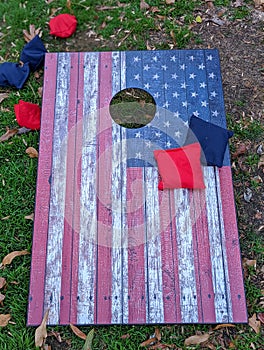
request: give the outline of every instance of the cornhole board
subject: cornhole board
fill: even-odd
[[[183,145],[189,120],[193,114],[222,127],[226,126],[218,50],[171,50],[157,51],[59,53],[46,53],[38,171],[28,313],[28,325],[39,325],[45,312],[49,309],[48,324],[108,325],[115,324],[128,324],[247,323],[247,316],[229,153],[227,148],[222,168],[203,166],[206,189],[200,190],[179,189],[159,191],[157,166],[153,157],[153,149],[167,149]],[[113,95],[125,88],[142,88],[155,98],[157,109],[154,119],[143,128],[129,129],[116,124],[109,113],[109,105]]]

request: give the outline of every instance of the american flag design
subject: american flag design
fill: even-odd
[[[138,51],[122,52],[52,53],[46,54],[39,158],[28,314],[28,325],[40,324],[45,311],[49,309],[48,325],[75,323],[81,325],[101,324],[236,323],[247,322],[246,305],[244,291],[229,154],[226,149],[223,168],[203,167],[206,190],[181,189],[158,191],[159,174],[153,155],[153,149],[168,149],[183,145],[191,115],[195,115],[222,127],[226,126],[218,50],[171,50],[167,51]],[[113,121],[109,112],[109,104],[114,95],[124,88],[142,88],[154,97],[157,108],[155,118],[146,126],[135,129],[124,128]]]

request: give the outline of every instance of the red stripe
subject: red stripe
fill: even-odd
[[[176,310],[176,319],[175,323],[181,323],[181,314],[180,289],[179,276],[179,272],[178,265],[179,267],[178,258],[178,245],[177,241],[176,222],[176,211],[175,204],[174,191],[172,190],[170,191],[171,215],[172,220],[171,225],[171,238],[173,255],[174,263],[174,272],[175,286],[176,294],[175,298]]]
[[[61,291],[60,318],[60,324],[68,324],[70,317],[71,284],[72,256],[72,245],[74,204],[75,172],[75,152],[76,126],[77,97],[78,85],[78,54],[76,53],[71,54],[70,83],[69,90],[68,124],[67,147],[66,183],[65,204],[64,234],[63,238],[62,257],[62,268]]]
[[[95,323],[100,324],[107,324],[111,323],[111,299],[112,273],[111,268],[112,262],[111,255],[112,233],[111,191],[111,188],[112,156],[108,160],[107,153],[111,154],[112,140],[112,131],[111,127],[112,121],[109,111],[108,105],[112,97],[112,67],[111,60],[112,56],[110,52],[100,53],[99,74],[99,106],[100,110],[99,117],[99,128],[98,143],[99,147],[98,154],[98,167],[97,171],[98,177],[98,225],[97,258],[97,284],[95,292],[97,299],[95,307],[95,314],[96,316]]]
[[[82,148],[82,128],[83,110],[84,88],[84,54],[79,52],[79,72],[78,93],[77,108],[76,131],[76,143],[75,145],[76,149],[75,166],[75,181],[74,204],[74,214],[72,244],[72,258],[71,291],[71,302],[70,323],[75,324],[77,323],[77,308],[78,286],[78,274],[79,252],[79,244],[80,222],[80,199],[81,177]]]
[[[160,218],[161,244],[162,275],[163,287],[163,294],[164,316],[164,323],[174,323],[177,314],[176,303],[175,273],[175,255],[174,257],[175,252],[173,250],[175,243],[175,241],[173,245],[173,240],[171,228],[172,222],[171,223],[170,202],[170,191],[166,190],[162,191],[159,191]]]
[[[234,197],[230,190],[233,188],[231,169],[229,166],[225,166],[219,169],[220,182],[223,214],[225,233],[225,238],[227,254],[227,259],[231,296],[232,302],[233,322],[243,323],[247,321],[247,312],[242,271],[240,250],[236,216]]]
[[[42,106],[42,115],[40,139],[39,154],[39,159],[35,209],[34,232],[32,251],[31,269],[29,298],[28,315],[28,325],[37,325],[41,323],[43,315],[45,274],[47,247],[49,207],[50,197],[50,184],[49,182],[51,174],[53,136],[54,114],[56,88],[57,54],[46,54],[45,59],[45,70],[43,96],[43,101],[50,101]]]
[[[141,324],[146,322],[146,300],[145,287],[144,244],[145,236],[144,217],[143,194],[143,187],[142,183],[143,179],[143,168],[127,168],[127,215],[128,237],[128,301],[129,323],[132,324]]]
[[[210,253],[210,249],[207,218],[206,213],[206,205],[205,190],[194,190],[190,198],[191,204],[191,212],[193,228],[193,236],[195,272],[197,293],[198,311],[198,321],[202,323],[214,323],[216,320],[214,302],[214,295],[212,279],[212,275]]]

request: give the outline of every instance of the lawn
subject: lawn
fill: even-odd
[[[32,24],[41,29],[43,41],[48,51],[52,52],[68,50],[82,51],[88,47],[92,50],[168,49],[203,46],[208,47],[204,32],[200,35],[199,26],[206,23],[207,11],[216,11],[215,21],[228,21],[229,26],[249,25],[256,7],[253,1],[241,1],[239,6],[234,6],[233,2],[228,0],[202,1],[170,1],[156,0],[150,1],[123,0],[119,2],[112,0],[95,2],[91,0],[48,0],[44,1],[2,0],[0,4],[0,62],[18,62],[20,53],[25,43],[22,31]],[[240,325],[215,328],[215,325],[124,326],[95,327],[91,349],[136,349],[140,348],[165,349],[264,349],[263,336],[264,291],[263,278],[264,273],[263,248],[263,186],[264,176],[263,169],[264,109],[257,97],[253,100],[248,95],[258,95],[253,86],[246,95],[246,84],[243,97],[233,96],[227,86],[227,118],[229,128],[236,132],[231,147],[233,174],[241,247],[245,271],[245,285],[250,325]],[[29,156],[26,151],[30,146],[38,150],[39,131],[31,131],[16,135],[0,143],[0,263],[10,252],[27,250],[29,254],[17,256],[8,264],[3,264],[0,269],[0,315],[11,315],[8,325],[0,319],[0,350],[28,350],[35,349],[35,328],[26,326],[27,306],[31,260],[30,256],[32,240],[34,207],[38,158]],[[43,78],[43,72],[41,68],[37,73],[32,73],[22,89],[0,87],[0,136],[6,133],[6,128],[13,129],[18,128],[13,106],[22,100],[41,105],[41,90]],[[48,327],[47,349],[82,349],[85,341],[75,334],[69,326],[63,327]],[[51,17],[62,13],[74,14],[78,20],[77,32],[69,39],[50,37],[48,23]],[[197,345],[201,336],[208,335],[207,340],[200,345],[184,346],[185,339],[197,334]],[[88,334],[93,327],[80,327],[83,334]],[[231,41],[230,32],[223,34],[223,40]],[[262,67],[256,68],[263,81],[263,62]],[[153,343],[143,343],[152,337],[156,339]],[[251,194],[246,189],[250,189],[253,199],[244,196]],[[262,86],[257,77],[255,86]],[[229,70],[225,64],[224,72]],[[263,8],[256,9],[263,13]],[[243,86],[243,76],[240,81]]]

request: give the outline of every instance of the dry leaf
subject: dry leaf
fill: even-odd
[[[85,334],[77,327],[72,324],[70,324],[70,326],[74,334],[80,338],[84,340],[86,340],[86,336],[87,338],[86,334]]]
[[[82,349],[83,350],[92,350],[92,344],[94,336],[94,329],[92,329],[87,335],[85,343]]]
[[[38,152],[35,148],[31,147],[28,147],[26,150],[26,152],[29,156],[31,158],[38,158]]]
[[[4,295],[0,293],[0,303],[5,299],[5,295]]]
[[[33,130],[25,127],[21,127],[20,129],[19,127],[17,134],[19,135],[30,132],[31,131]]]
[[[155,328],[155,336],[158,341],[162,340],[161,339],[161,333],[159,328]]]
[[[175,2],[175,0],[167,0],[165,1],[167,5],[174,4]]]
[[[5,256],[0,265],[1,266],[3,266],[11,264],[12,260],[16,257],[26,255],[30,253],[26,250],[21,250],[23,251],[16,251],[12,252]]]
[[[2,277],[0,277],[0,289],[1,289],[5,286],[6,282],[6,279]]]
[[[26,216],[25,215],[25,219],[34,221],[34,213],[31,214]]]
[[[254,0],[255,6],[258,7],[262,5],[264,5],[264,0]]]
[[[6,141],[11,138],[16,134],[17,134],[18,130],[17,128],[11,129],[10,130],[7,126],[6,129],[7,130],[5,134],[3,134],[0,138],[0,142]]]
[[[140,9],[143,10],[151,8],[150,7],[150,5],[143,0],[141,0],[140,5]]]
[[[244,143],[240,143],[236,149],[236,150],[233,154],[233,158],[237,158],[237,157],[246,153],[247,149],[246,145]]]
[[[245,258],[243,258],[243,267],[253,266],[254,268],[255,269],[256,269],[256,265],[257,261],[256,260],[252,260]]]
[[[7,216],[0,219],[2,220],[5,221],[3,220],[8,220],[11,216],[9,216],[11,215]]]
[[[71,9],[71,0],[67,0],[66,5],[66,6],[70,11]]]
[[[184,341],[184,345],[186,346],[193,345],[197,345],[205,342],[209,339],[210,335],[208,334],[204,334],[200,335],[195,335],[188,338]]]
[[[120,337],[122,339],[126,339],[130,338],[130,334],[125,334]]]
[[[43,344],[47,336],[46,324],[47,322],[49,312],[49,308],[45,313],[45,314],[41,323],[39,327],[36,329],[35,334],[35,346],[37,347],[41,347]]]
[[[157,341],[156,337],[153,337],[145,341],[140,344],[140,347],[145,347],[150,345],[156,342]]]
[[[41,28],[36,29],[35,26],[36,25],[30,24],[29,29],[29,33],[27,30],[23,30],[24,38],[26,42],[30,42],[35,36],[40,34],[40,32]]]
[[[259,160],[258,164],[258,168],[261,168],[259,167],[264,166],[264,155],[262,155]]]
[[[213,328],[213,330],[217,330],[228,327],[235,328],[235,325],[231,324],[221,324],[217,325],[217,326]]]
[[[249,325],[257,334],[260,333],[261,323],[258,319],[257,321],[256,313],[254,313],[254,314],[251,318],[250,317],[248,321]]]
[[[11,315],[9,314],[0,314],[0,327],[4,327],[8,325],[10,318],[11,320]]]
[[[9,97],[9,94],[7,93],[0,93],[0,103],[5,99]]]
[[[264,312],[260,313],[258,313],[257,316],[258,320],[263,324],[264,324]]]

